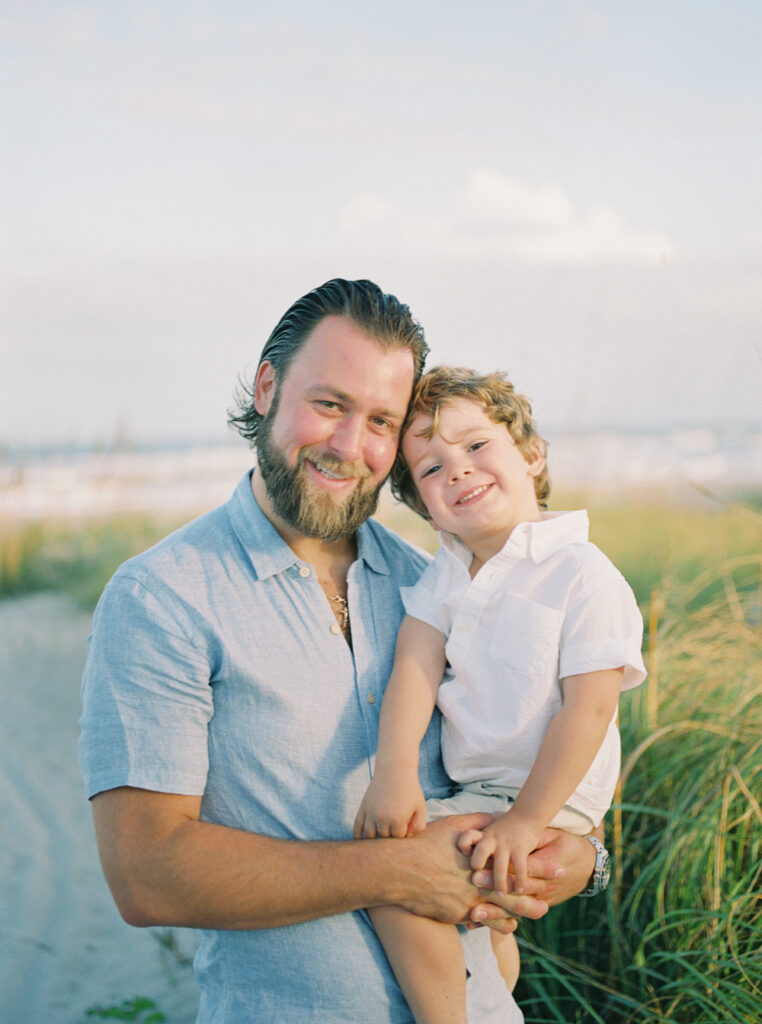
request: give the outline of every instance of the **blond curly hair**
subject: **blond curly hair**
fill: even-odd
[[[547,450],[547,443],[538,432],[533,419],[529,400],[517,392],[505,373],[497,372],[481,375],[470,369],[461,367],[440,366],[434,368],[421,377],[415,387],[400,435],[400,446],[390,477],[391,488],[394,495],[423,517],[429,519],[428,512],[420,496],[402,452],[402,439],[416,417],[423,415],[431,417],[431,423],[419,435],[431,440],[439,425],[442,408],[460,398],[477,403],[494,423],[503,423],[527,462],[535,457],[538,451],[545,457]],[[550,480],[547,464],[533,480],[539,508],[546,509],[550,492]]]

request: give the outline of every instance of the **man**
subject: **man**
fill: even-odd
[[[369,282],[331,281],[297,301],[282,318],[265,346],[253,385],[233,422],[257,447],[257,464],[228,502],[118,569],[96,611],[85,673],[80,757],[92,806],[103,869],[121,913],[130,924],[191,926],[202,930],[195,968],[201,991],[199,1022],[408,1022],[410,1015],[362,907],[392,904],[447,921],[484,920],[506,932],[515,926],[508,913],[541,916],[549,899],[562,899],[581,889],[593,870],[593,850],[582,838],[560,836],[534,862],[536,897],[505,897],[500,907],[475,886],[455,842],[464,829],[487,821],[480,814],[444,819],[414,838],[351,842],[353,818],[371,775],[380,706],[403,610],[397,591],[417,579],[426,559],[369,517],[395,457],[398,433],[427,351],[422,331],[405,306]],[[479,1022],[522,1018],[499,979],[483,929],[466,936],[470,1018]],[[435,720],[421,748],[421,779],[428,796],[446,793]]]

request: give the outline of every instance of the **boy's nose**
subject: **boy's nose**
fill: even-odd
[[[468,465],[460,465],[450,470],[449,483],[456,483],[465,476],[470,474],[472,470]]]

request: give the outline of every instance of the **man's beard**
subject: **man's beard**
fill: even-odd
[[[273,510],[286,524],[306,536],[328,542],[335,542],[351,536],[375,512],[382,483],[375,487],[368,487],[366,482],[371,473],[367,470],[359,472],[354,465],[346,463],[327,453],[320,453],[308,446],[300,450],[296,467],[291,467],[272,439],[272,424],[277,408],[277,402],[260,424],[256,441],[257,467],[262,476]],[[304,463],[307,459],[342,476],[355,476],[358,481],[349,497],[339,503],[328,493],[322,492],[311,483],[305,472]]]

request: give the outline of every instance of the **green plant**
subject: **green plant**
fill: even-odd
[[[614,853],[615,877],[605,897],[590,901],[571,901],[540,922],[523,924],[519,934],[525,960],[517,994],[528,1024],[552,1021],[616,1024],[659,1024],[664,1021],[692,1024],[751,1024],[758,1021],[762,990],[762,810],[758,795],[762,788],[762,556],[756,554],[730,559],[706,570],[690,584],[669,583],[653,594],[648,681],[621,703],[621,727],[625,754],[620,797],[607,825],[607,839]]]
[[[167,1018],[156,1006],[153,1000],[143,997],[137,997],[123,1001],[119,1006],[102,1007],[98,1006],[86,1010],[86,1016],[102,1020],[115,1020],[135,1022],[139,1024],[164,1024]]]

